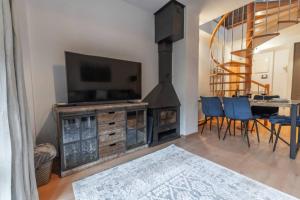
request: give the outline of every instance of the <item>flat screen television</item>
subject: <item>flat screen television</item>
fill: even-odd
[[[92,56],[69,52],[65,52],[67,81],[68,97],[68,103],[81,103],[106,102],[136,100],[141,99],[141,63],[135,62],[102,57]]]

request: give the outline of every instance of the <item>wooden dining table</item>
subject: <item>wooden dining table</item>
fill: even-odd
[[[289,108],[290,110],[291,123],[290,136],[290,158],[292,159],[296,159],[297,154],[300,144],[300,128],[299,128],[297,133],[297,116],[300,115],[299,110],[300,101],[298,100],[288,100],[284,101],[272,100],[250,100],[250,105],[253,106],[273,107],[285,108]]]

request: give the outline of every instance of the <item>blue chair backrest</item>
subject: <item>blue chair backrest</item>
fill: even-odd
[[[219,97],[201,97],[202,110],[205,116],[208,117],[219,117],[224,116],[224,113],[221,100],[220,101]]]
[[[224,110],[226,117],[236,120],[249,120],[253,118],[250,104],[249,99],[245,97],[241,97],[233,98],[224,97],[223,100],[224,106]]]
[[[235,98],[224,97],[223,100],[224,108],[225,116],[231,119],[235,119],[234,108],[234,103],[233,99]]]
[[[248,98],[233,98],[234,111],[235,119],[242,120],[249,120],[253,118],[253,117],[249,100]]]

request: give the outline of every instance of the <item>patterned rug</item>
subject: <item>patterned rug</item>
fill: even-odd
[[[172,145],[164,149],[97,174],[73,183],[73,189],[76,200],[124,200],[134,200],[138,199],[143,200],[212,200],[287,200],[297,199],[286,194],[267,186],[250,179],[242,175],[200,157],[175,146],[176,145]]]

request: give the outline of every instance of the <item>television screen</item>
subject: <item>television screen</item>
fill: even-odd
[[[141,99],[141,63],[108,58],[84,55],[70,52],[65,52],[66,62],[67,83],[68,93],[68,102],[71,103],[98,102],[103,102],[120,101]]]

